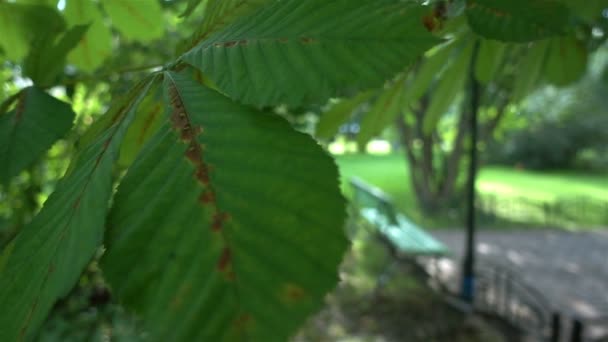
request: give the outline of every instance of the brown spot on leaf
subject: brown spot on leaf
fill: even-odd
[[[300,40],[303,44],[310,44],[316,41],[313,38],[309,37],[301,37]]]
[[[234,320],[233,325],[234,329],[238,332],[237,333],[241,334],[245,331],[250,329],[252,324],[253,324],[253,319],[251,315],[247,313],[242,313],[244,314],[241,314]]]
[[[437,27],[437,23],[435,17],[432,15],[428,15],[423,17],[423,23],[425,27],[429,32],[433,32]]]
[[[227,272],[230,266],[231,262],[231,252],[230,248],[226,247],[224,247],[221,254],[220,258],[218,261],[217,266],[219,271],[222,272]]]
[[[195,173],[195,178],[200,182],[203,184],[207,185],[209,182],[209,176],[206,166],[201,164],[196,170]]]
[[[175,295],[172,299],[169,305],[169,307],[172,311],[176,311],[177,310],[182,306],[184,297],[186,297],[191,290],[192,286],[190,283],[184,283],[179,289]]]
[[[283,301],[287,303],[294,303],[299,302],[307,296],[306,292],[303,288],[296,284],[292,283],[287,283],[283,285],[280,294],[280,296]]]
[[[219,47],[224,47],[229,48],[234,46],[239,42],[237,41],[227,41],[229,42],[215,43],[214,46]]]
[[[207,189],[200,194],[199,198],[199,202],[203,204],[207,204],[214,203],[215,201],[215,195],[213,191],[209,189]]]
[[[185,153],[186,158],[196,165],[199,161],[200,157],[199,150],[196,145],[196,142],[192,141],[191,141]]]
[[[219,232],[222,228],[224,223],[228,220],[230,216],[226,213],[224,213],[216,212],[213,217],[212,226],[212,230],[216,232]]]

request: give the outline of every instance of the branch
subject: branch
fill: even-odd
[[[502,120],[505,115],[507,106],[508,103],[502,103],[498,108],[497,115],[485,124],[481,131],[481,141],[486,142],[491,139],[492,134]]]
[[[446,166],[447,174],[443,184],[442,185],[440,191],[443,196],[449,194],[459,171],[459,167],[461,157],[464,150],[464,140],[468,132],[467,123],[467,108],[465,101],[463,104],[463,109],[460,114],[457,131],[458,131],[453,143],[453,148],[447,159]]]
[[[152,69],[161,69],[165,66],[157,64],[153,64],[149,65],[127,67],[123,68],[109,71],[103,73],[90,75],[86,75],[82,77],[68,79],[64,82],[59,83],[53,86],[60,85],[73,85],[84,82],[89,81],[97,81],[106,79],[114,75],[122,75],[130,73],[137,72],[146,71]]]
[[[395,120],[395,121],[401,142],[405,149],[410,165],[411,170],[415,169],[415,168],[418,163],[418,161],[412,149],[412,141],[411,130],[406,123],[402,115],[398,115]]]

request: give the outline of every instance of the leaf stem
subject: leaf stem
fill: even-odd
[[[152,64],[148,65],[144,65],[140,66],[129,67],[113,70],[98,74],[89,75],[81,77],[73,78],[68,79],[56,85],[74,85],[78,83],[89,81],[100,81],[108,78],[113,75],[121,75],[136,72],[144,71],[157,68],[164,68],[164,65],[158,64]]]

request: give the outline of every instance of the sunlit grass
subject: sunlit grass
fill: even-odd
[[[521,199],[550,203],[557,201],[578,201],[583,200],[608,201],[608,177],[597,174],[569,171],[541,172],[504,167],[488,166],[481,169],[476,187],[482,196],[493,195],[499,201],[511,201],[508,208],[497,213],[505,219],[511,220],[509,211],[518,210],[520,215],[522,210],[513,205],[521,205]],[[391,154],[347,154],[335,156],[341,172],[343,192],[349,197],[352,190],[348,183],[351,177],[356,176],[373,185],[380,188],[392,197],[395,205],[399,211],[403,212],[420,224],[429,227],[462,225],[461,221],[453,222],[444,214],[438,214],[433,217],[424,217],[417,208],[406,161],[402,154],[395,153]],[[528,208],[531,223],[544,223],[542,219],[542,212],[532,212],[542,210],[542,208]],[[602,213],[588,213],[595,216]]]
[[[559,198],[568,198],[585,197],[603,200],[608,199],[608,179],[605,175],[589,174],[581,172],[566,171],[548,172],[540,172],[500,167],[487,167],[482,169],[477,187],[483,193],[487,193],[491,192],[502,196],[525,197],[550,201]]]

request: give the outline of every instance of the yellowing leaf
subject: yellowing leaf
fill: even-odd
[[[537,84],[540,78],[542,70],[544,65],[549,44],[548,40],[545,40],[534,43],[529,49],[521,62],[518,69],[519,71],[516,76],[513,93],[512,97],[514,101],[520,101],[529,95],[529,94]]]
[[[357,140],[360,145],[363,145],[376,135],[382,132],[383,129],[392,122],[394,118],[398,116],[405,108],[403,99],[404,93],[404,76],[398,78],[391,86],[378,96],[378,98],[368,113],[366,113],[361,123],[361,130],[357,136]]]
[[[68,61],[83,70],[90,72],[96,69],[111,55],[112,49],[112,35],[109,29],[105,24],[101,13],[97,4],[91,1],[71,0],[67,0],[64,12],[67,21],[70,26],[90,24],[88,30],[76,47],[68,54]]]
[[[544,71],[546,79],[553,84],[560,86],[564,86],[574,82],[581,78],[585,73],[587,65],[587,61],[588,53],[584,43],[571,36],[559,38],[551,40]]]
[[[157,0],[141,0],[137,1],[131,0],[101,0],[104,8],[112,20],[112,25],[118,29],[123,35],[129,39],[137,40],[146,42],[159,38],[163,36],[165,26],[162,8]]]
[[[456,58],[448,67],[442,76],[437,86],[434,90],[432,96],[428,109],[426,110],[423,125],[423,130],[424,134],[428,135],[432,133],[440,119],[454,102],[458,95],[461,94],[466,84],[470,64],[474,45],[474,40],[468,40],[464,45]]]
[[[475,68],[475,75],[477,80],[482,83],[485,84],[493,79],[501,64],[507,48],[506,44],[496,41],[483,39],[481,40]]]

